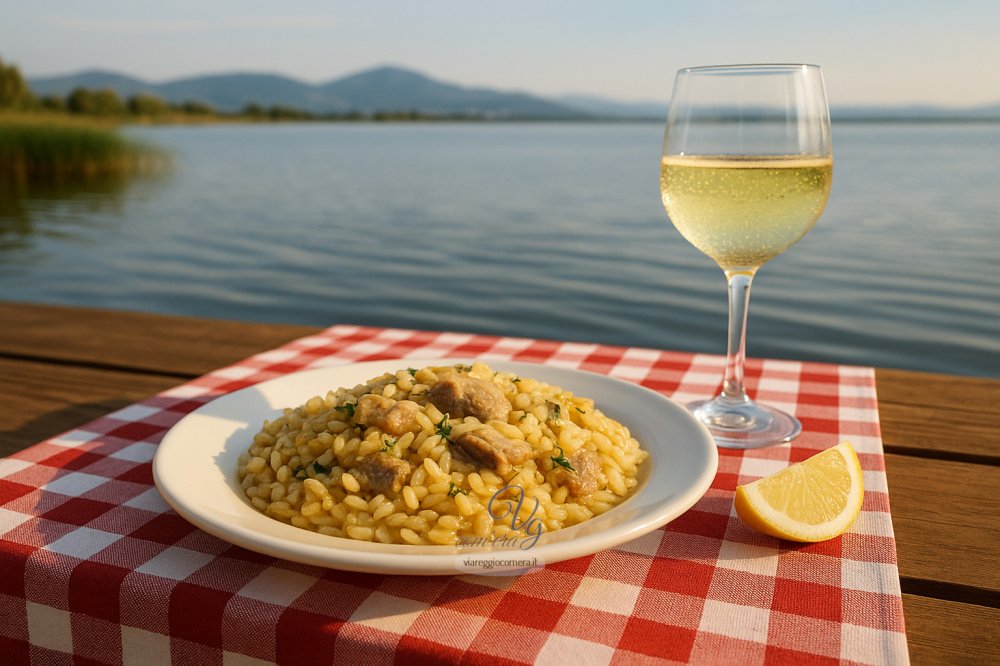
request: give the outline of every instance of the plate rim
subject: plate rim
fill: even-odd
[[[707,454],[706,466],[700,468],[680,498],[665,495],[620,524],[565,540],[539,545],[522,552],[541,556],[543,566],[609,549],[655,530],[682,515],[706,494],[718,471],[718,450],[708,429],[675,400],[640,384],[594,371],[553,364],[495,358],[448,357],[389,358],[308,368],[264,380],[216,397],[181,418],[161,438],[152,462],[154,486],[169,506],[186,520],[202,530],[231,544],[272,557],[338,570],[399,575],[459,575],[477,572],[461,569],[458,561],[472,555],[478,560],[497,560],[516,552],[509,549],[463,550],[449,546],[447,552],[432,552],[441,546],[415,546],[400,544],[369,544],[373,549],[364,549],[364,542],[320,534],[275,521],[256,510],[235,492],[235,500],[261,519],[294,530],[296,536],[311,540],[320,537],[323,545],[291,541],[275,543],[272,537],[214,521],[191,506],[189,501],[174,492],[175,483],[164,472],[165,461],[178,445],[172,443],[185,426],[232,400],[238,406],[240,398],[262,388],[298,380],[307,375],[321,375],[334,372],[361,372],[370,367],[374,373],[386,371],[383,366],[414,367],[437,364],[447,365],[480,361],[495,366],[536,368],[570,376],[583,375],[591,380],[649,394],[653,398],[673,405],[674,410],[701,434],[700,451]],[[603,515],[611,515],[630,501],[642,497],[643,488]],[[220,468],[228,487],[236,472]],[[223,443],[213,453],[227,453],[227,442]],[[351,549],[336,548],[336,542],[349,542]],[[571,386],[563,388],[588,398]],[[382,561],[390,558],[399,559],[390,563]],[[487,575],[504,575],[493,570]],[[366,379],[376,376],[368,372]]]

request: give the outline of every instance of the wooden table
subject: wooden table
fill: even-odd
[[[878,369],[876,373],[888,478],[910,654],[913,664],[1000,663],[1000,556],[1000,380]],[[5,380],[0,385],[0,456],[4,456],[216,368],[316,331],[314,327],[249,323],[30,304],[0,303],[0,371]]]

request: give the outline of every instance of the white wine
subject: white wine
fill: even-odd
[[[663,203],[673,224],[688,241],[719,264],[727,272],[751,272],[798,241],[812,228],[824,209],[832,182],[832,158],[803,156],[685,156],[664,156],[661,167],[661,191]]]

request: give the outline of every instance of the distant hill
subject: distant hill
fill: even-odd
[[[170,81],[156,86],[154,92],[168,101],[176,103],[192,100],[204,102],[221,111],[238,111],[252,102],[263,106],[283,105],[316,112],[324,112],[332,109],[325,108],[324,99],[312,85],[279,75],[242,73],[232,74],[209,75]]]
[[[72,75],[29,79],[28,84],[39,95],[66,95],[76,87],[111,88],[124,97],[141,92],[155,93],[170,102],[201,101],[221,111],[238,111],[252,102],[262,106],[283,105],[320,113],[359,111],[363,112],[416,110],[426,114],[462,114],[504,118],[582,119],[591,115],[585,111],[529,94],[459,86],[439,81],[412,70],[394,67],[379,67],[317,85],[311,84],[280,75],[243,73],[200,76],[156,83],[104,71],[87,71]]]
[[[80,87],[95,89],[106,88],[114,89],[120,96],[129,96],[143,92],[155,92],[156,85],[144,81],[130,76],[99,70],[90,70],[75,74],[34,79],[30,79],[26,82],[36,94],[42,96],[51,94],[65,96],[75,88]]]

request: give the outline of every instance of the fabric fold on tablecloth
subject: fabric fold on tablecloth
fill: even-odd
[[[473,358],[542,363],[592,371],[634,382],[683,401],[717,393],[725,359],[717,356],[558,341],[338,325],[221,369],[0,460],[0,614],[0,651],[6,663],[67,662],[73,657],[111,663],[370,663],[395,661],[566,663],[801,663],[906,664],[908,656],[872,368],[771,360],[749,360],[746,381],[755,397],[799,416],[804,433],[792,444],[745,452],[721,450],[718,474],[709,491],[692,509],[662,528],[610,550],[556,564],[520,577],[461,576],[424,578],[359,574],[318,568],[256,554],[203,533],[172,512],[154,488],[150,464],[162,435],[186,414],[220,395],[298,370],[389,358]],[[733,512],[734,487],[772,473],[847,439],[861,460],[866,490],[861,516],[847,534],[820,544],[795,545],[751,531]]]

